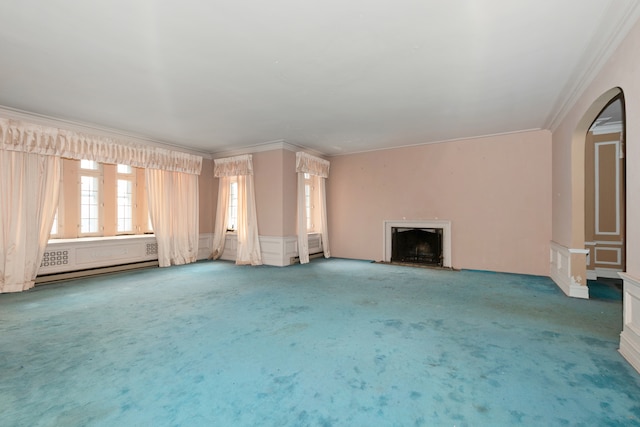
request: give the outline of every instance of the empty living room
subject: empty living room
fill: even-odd
[[[500,0],[406,1],[141,1],[7,1],[0,4],[0,425],[7,426],[454,426],[575,425],[640,426],[640,221],[640,167],[640,3],[634,0],[504,1]]]

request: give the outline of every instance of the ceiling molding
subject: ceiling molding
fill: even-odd
[[[636,22],[640,16],[640,2],[634,0],[620,0],[611,4],[602,20],[602,25],[612,21],[617,22],[608,37],[601,38],[602,32],[598,31],[590,43],[590,48],[586,50],[564,88],[560,93],[554,106],[546,120],[543,127],[552,131],[556,129],[587,88],[592,82]],[[626,1],[626,7],[621,4]]]
[[[414,144],[410,144],[392,147],[388,147],[365,150],[357,151],[352,151],[344,153],[333,154],[326,157],[335,157],[366,153],[371,152],[391,150],[424,146],[428,145],[449,143],[454,142],[458,142],[479,139],[504,136],[546,130],[541,128],[528,129],[520,130],[474,136],[465,137],[443,140],[418,143]]]
[[[307,152],[307,153],[321,157],[327,157],[327,155],[318,151],[300,145],[289,143],[284,140],[277,140],[240,148],[215,152],[211,153],[212,158],[216,159],[219,158],[230,157],[247,154],[276,150],[285,150],[294,152],[301,151]]]
[[[118,130],[91,124],[57,118],[49,116],[29,112],[0,105],[0,116],[10,119],[30,122],[30,123],[42,126],[46,126],[99,136],[110,138],[125,140],[132,143],[151,146],[198,155],[207,158],[211,158],[211,153],[197,150],[178,145],[152,139],[141,135],[137,135]]]
[[[594,125],[590,130],[593,135],[601,135],[608,134],[619,133],[623,131],[623,125],[621,121],[617,122],[611,122],[600,125]]]

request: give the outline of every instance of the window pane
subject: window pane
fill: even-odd
[[[81,169],[96,170],[98,170],[98,163],[94,161],[88,160],[82,160],[81,159],[80,164]]]
[[[58,211],[56,210],[50,234],[53,236],[58,234]]]
[[[132,182],[129,180],[118,179],[117,184],[117,232],[129,232],[133,231],[133,205]]]
[[[237,222],[238,214],[237,210],[238,202],[238,191],[237,182],[232,182],[230,185],[229,201],[228,218],[227,229],[232,230],[237,230]]]
[[[309,184],[305,184],[305,202],[307,221],[307,230],[310,230],[312,228],[311,195],[311,185]]]
[[[98,186],[98,178],[91,176],[81,176],[81,216],[80,220],[81,224],[81,233],[98,233],[98,215],[99,207],[98,203],[99,199]]]
[[[127,165],[119,164],[117,166],[117,173],[122,174],[130,174],[132,173],[132,169],[131,166]]]

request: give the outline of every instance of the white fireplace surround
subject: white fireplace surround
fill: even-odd
[[[451,221],[447,220],[385,220],[383,223],[383,262],[391,262],[392,246],[392,228],[396,227],[407,228],[426,228],[443,229],[443,267],[451,268]]]

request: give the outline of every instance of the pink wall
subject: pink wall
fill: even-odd
[[[256,196],[256,206],[258,218],[258,231],[261,236],[276,236],[281,237],[295,235],[296,207],[296,188],[295,153],[287,150],[271,150],[252,154],[254,169],[254,181]]]
[[[626,141],[627,231],[627,272],[640,277],[640,221],[635,220],[640,217],[640,194],[637,190],[640,180],[640,127],[640,123],[637,119],[640,115],[640,54],[640,22],[637,22],[625,39],[554,130],[552,138],[553,170],[553,216],[552,239],[558,243],[570,248],[573,240],[572,232],[577,222],[572,205],[572,160],[575,155],[572,149],[574,131],[595,101],[612,88],[619,87],[623,90],[626,110]]]
[[[217,197],[217,187],[218,183],[216,178],[214,186],[213,169],[213,160],[209,159],[203,159],[202,170],[198,180],[199,192],[199,233],[212,233],[214,228],[215,213],[215,209]]]
[[[549,242],[551,233],[551,136],[547,131],[529,132],[341,156],[331,158],[331,172],[327,182],[328,212],[332,256],[381,261],[383,255],[383,220],[411,220],[442,219],[452,221],[452,263],[455,268],[478,269],[543,275],[549,275]]]

